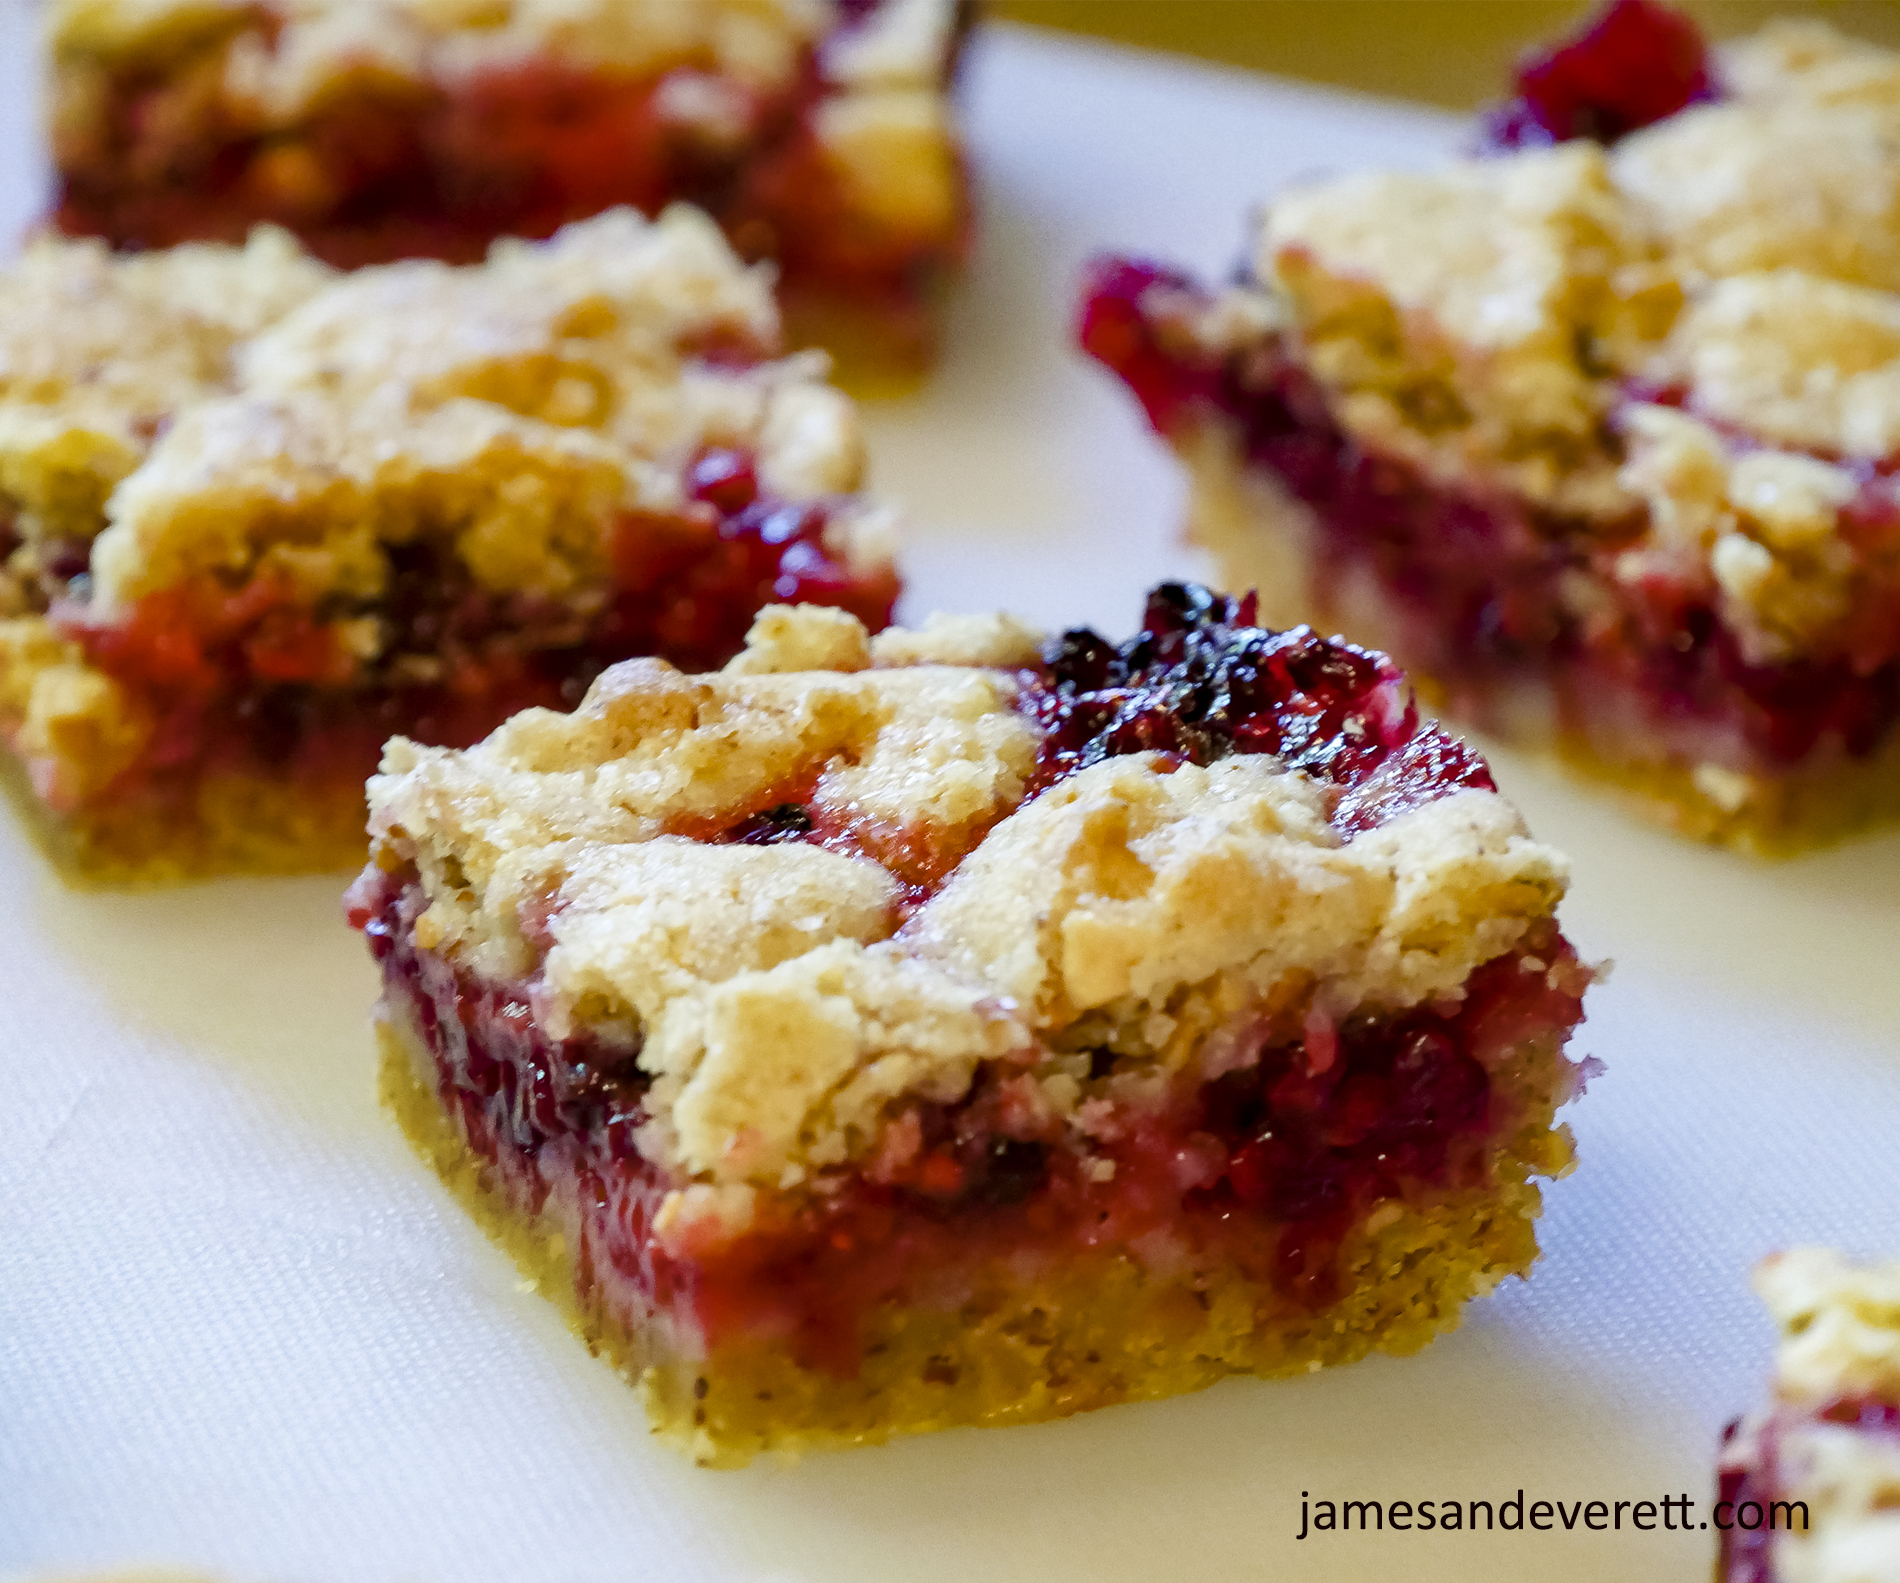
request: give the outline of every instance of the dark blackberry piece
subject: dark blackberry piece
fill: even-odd
[[[1077,771],[1114,756],[1153,751],[1202,766],[1235,753],[1265,753],[1342,789],[1334,820],[1343,833],[1354,834],[1462,786],[1493,788],[1481,759],[1433,726],[1422,729],[1403,677],[1386,657],[1298,628],[1279,633],[1255,625],[1255,596],[1236,599],[1192,584],[1164,584],[1149,594],[1142,631],[1116,647],[1088,629],[1074,629],[1048,644],[1039,685],[1030,688],[1024,704],[1046,733],[1032,789],[1039,792]]]
[[[808,838],[813,828],[813,821],[808,811],[798,803],[782,803],[751,816],[732,828],[725,839],[736,844],[767,845]]]

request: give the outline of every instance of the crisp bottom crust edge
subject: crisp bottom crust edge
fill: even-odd
[[[577,1250],[554,1213],[524,1214],[511,1202],[498,1170],[478,1157],[436,1094],[433,1060],[413,1032],[379,1020],[380,1095],[418,1153],[476,1222],[556,1306],[579,1337],[641,1391],[654,1433],[706,1467],[738,1467],[764,1452],[788,1461],[807,1451],[883,1442],[893,1435],[958,1426],[995,1426],[1055,1419],[1108,1405],[1198,1391],[1228,1374],[1295,1375],[1361,1359],[1373,1350],[1409,1355],[1458,1325],[1463,1304],[1534,1263],[1541,1194],[1528,1173],[1563,1174],[1573,1158],[1567,1131],[1534,1130],[1533,1162],[1501,1149],[1494,1188],[1442,1192],[1417,1205],[1388,1201],[1376,1230],[1362,1224],[1339,1250],[1350,1290],[1321,1312],[1290,1308],[1282,1297],[1214,1258],[1173,1278],[1150,1274],[1124,1253],[1084,1252],[1033,1275],[1001,1261],[974,1285],[978,1295],[954,1311],[886,1308],[867,1322],[862,1367],[852,1380],[798,1366],[776,1342],[747,1340],[699,1357],[670,1346],[653,1325],[630,1331],[608,1314],[599,1296],[576,1287]]]
[[[1791,856],[1900,818],[1900,733],[1867,759],[1809,766],[1771,781],[1757,778],[1744,805],[1732,807],[1708,795],[1689,766],[1645,756],[1639,743],[1614,756],[1581,733],[1555,729],[1549,699],[1529,685],[1499,704],[1504,736],[1514,747],[1548,755],[1579,776],[1607,788],[1636,815],[1688,838],[1772,859]],[[1189,540],[1214,556],[1225,587],[1260,590],[1261,620],[1283,627],[1306,622],[1404,658],[1398,622],[1369,576],[1350,576],[1322,591],[1317,587],[1313,513],[1262,470],[1247,466],[1223,424],[1213,423],[1179,438],[1175,447],[1190,471]],[[1412,671],[1411,679],[1428,705],[1443,708],[1446,694],[1429,676]]]
[[[278,778],[239,774],[216,777],[201,784],[193,806],[188,811],[136,802],[64,814],[52,810],[35,794],[18,756],[0,751],[0,787],[51,865],[69,885],[136,888],[235,874],[346,873],[360,867],[367,853],[366,812],[362,783],[297,785]]]

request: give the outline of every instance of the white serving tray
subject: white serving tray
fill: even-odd
[[[1745,1285],[1751,1261],[1790,1240],[1900,1250],[1900,839],[1888,836],[1773,868],[1681,844],[1637,826],[1539,766],[1499,754],[1500,780],[1576,867],[1565,922],[1586,955],[1618,959],[1578,1040],[1609,1069],[1573,1113],[1583,1164],[1548,1193],[1544,1260],[1425,1354],[1287,1382],[1232,1381],[1202,1395],[1019,1430],[954,1432],[785,1467],[702,1473],[651,1442],[636,1402],[448,1200],[376,1108],[366,1013],[375,988],[364,950],[339,919],[339,880],[235,881],[140,896],[63,889],[7,819],[0,834],[0,1576],[160,1562],[247,1583],[609,1583],[653,1579],[970,1583],[976,1579],[1681,1579],[1707,1575],[1711,1533],[1352,1534],[1296,1540],[1301,1495],[1445,1500],[1695,1498],[1704,1518],[1719,1427],[1761,1392],[1771,1335]],[[877,483],[914,511],[909,612],[1010,606],[1046,622],[1128,630],[1147,583],[1195,567],[1175,541],[1181,486],[1126,397],[1067,347],[1077,266],[1097,246],[1142,249],[1219,273],[1235,255],[1247,207],[1302,173],[1440,158],[1459,130],[1436,114],[996,27],[975,46],[968,85],[973,151],[985,192],[984,243],[950,324],[948,361],[925,395],[871,413]],[[0,0],[0,222],[9,236],[39,203],[24,0]]]

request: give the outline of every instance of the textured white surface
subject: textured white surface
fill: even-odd
[[[0,824],[0,1445],[0,1574],[62,1572],[134,1561],[191,1565],[240,1583],[481,1583],[485,1580],[1138,1578],[1681,1579],[1705,1572],[1710,1534],[1335,1535],[1296,1542],[1301,1491],[1338,1498],[1696,1498],[1704,1506],[1719,1425],[1760,1392],[1771,1335],[1744,1283],[1752,1259],[1789,1240],[1900,1250],[1900,839],[1890,836],[1768,869],[1642,831],[1540,768],[1504,758],[1500,778],[1577,869],[1566,921],[1585,953],[1619,959],[1579,1040],[1610,1068],[1575,1111],[1582,1168],[1550,1192],[1543,1263],[1425,1354],[1286,1383],[1232,1382],[1200,1396],[1011,1432],[961,1432],[744,1474],[702,1474],[650,1444],[636,1404],[422,1173],[375,1105],[365,1015],[373,979],[328,881],[237,882],[134,897],[68,893],[7,821]],[[1172,542],[1180,488],[1124,396],[1064,347],[1074,272],[1094,245],[1134,246],[1219,270],[1238,248],[1243,207],[1298,172],[1435,158],[1456,132],[1426,115],[998,29],[972,60],[974,140],[989,199],[983,254],[951,324],[950,361],[926,396],[872,414],[877,477],[916,512],[911,611],[1009,604],[1039,620],[1129,626],[1146,583],[1189,564]],[[0,226],[34,211],[24,0],[0,0]]]

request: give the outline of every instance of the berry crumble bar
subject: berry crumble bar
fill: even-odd
[[[1425,173],[1353,175],[1286,191],[1266,211],[1245,282],[1217,291],[1154,263],[1106,258],[1093,267],[1081,316],[1082,344],[1123,378],[1194,477],[1193,530],[1276,620],[1314,619],[1387,648],[1426,679],[1455,718],[1563,753],[1621,785],[1651,813],[1694,836],[1765,850],[1788,849],[1900,810],[1900,60],[1811,23],[1782,23],[1711,55],[1685,20],[1640,0],[1623,0],[1592,32],[1524,70],[1521,97],[1485,120],[1486,154]]]
[[[340,276],[267,227],[240,249],[212,243],[113,257],[97,242],[41,241],[0,282],[0,736],[57,858],[97,879],[162,879],[224,869],[352,868],[363,860],[362,785],[391,734],[466,746],[529,704],[572,706],[606,664],[654,652],[696,669],[724,663],[765,604],[818,600],[882,627],[897,592],[882,516],[855,496],[862,458],[854,408],[823,380],[822,354],[776,359],[778,324],[767,274],[741,266],[709,219],[680,205],[651,223],[623,209],[568,227],[544,244],[502,240],[480,267],[413,261]]]
[[[547,236],[564,224],[624,203],[655,214],[670,201],[690,201],[714,213],[744,255],[780,261],[790,310],[826,320],[841,309],[917,353],[929,347],[931,290],[963,253],[970,209],[949,90],[968,13],[948,0],[56,0],[49,15],[51,138],[61,180],[56,222],[70,234],[103,236],[116,246],[163,247],[190,240],[240,241],[259,220],[290,227],[317,256],[347,268],[417,255],[476,262],[497,235]]]
[[[1564,862],[1528,836],[1477,756],[1420,718],[1391,662],[1343,643],[1255,626],[1251,604],[1172,584],[1151,594],[1143,632],[1117,647],[1084,629],[1048,641],[1009,618],[944,617],[870,638],[850,613],[810,606],[763,611],[742,653],[722,671],[693,677],[652,659],[607,669],[571,715],[531,709],[465,752],[392,741],[370,790],[372,858],[348,903],[383,971],[384,1094],[418,1148],[597,1348],[643,1387],[655,1429],[710,1465],[951,1425],[1017,1423],[1199,1388],[1230,1372],[1285,1374],[1421,1346],[1456,1324],[1462,1304],[1535,1259],[1536,1177],[1570,1169],[1571,1137],[1553,1116],[1586,1075],[1563,1051],[1591,977],[1555,924]]]
[[[1721,1534],[1716,1583],[1884,1583],[1900,1577],[1900,1264],[1859,1265],[1830,1250],[1807,1247],[1769,1258],[1756,1270],[1755,1284],[1783,1334],[1776,1366],[1774,1405],[1729,1427],[1722,1452],[1715,1523]]]

